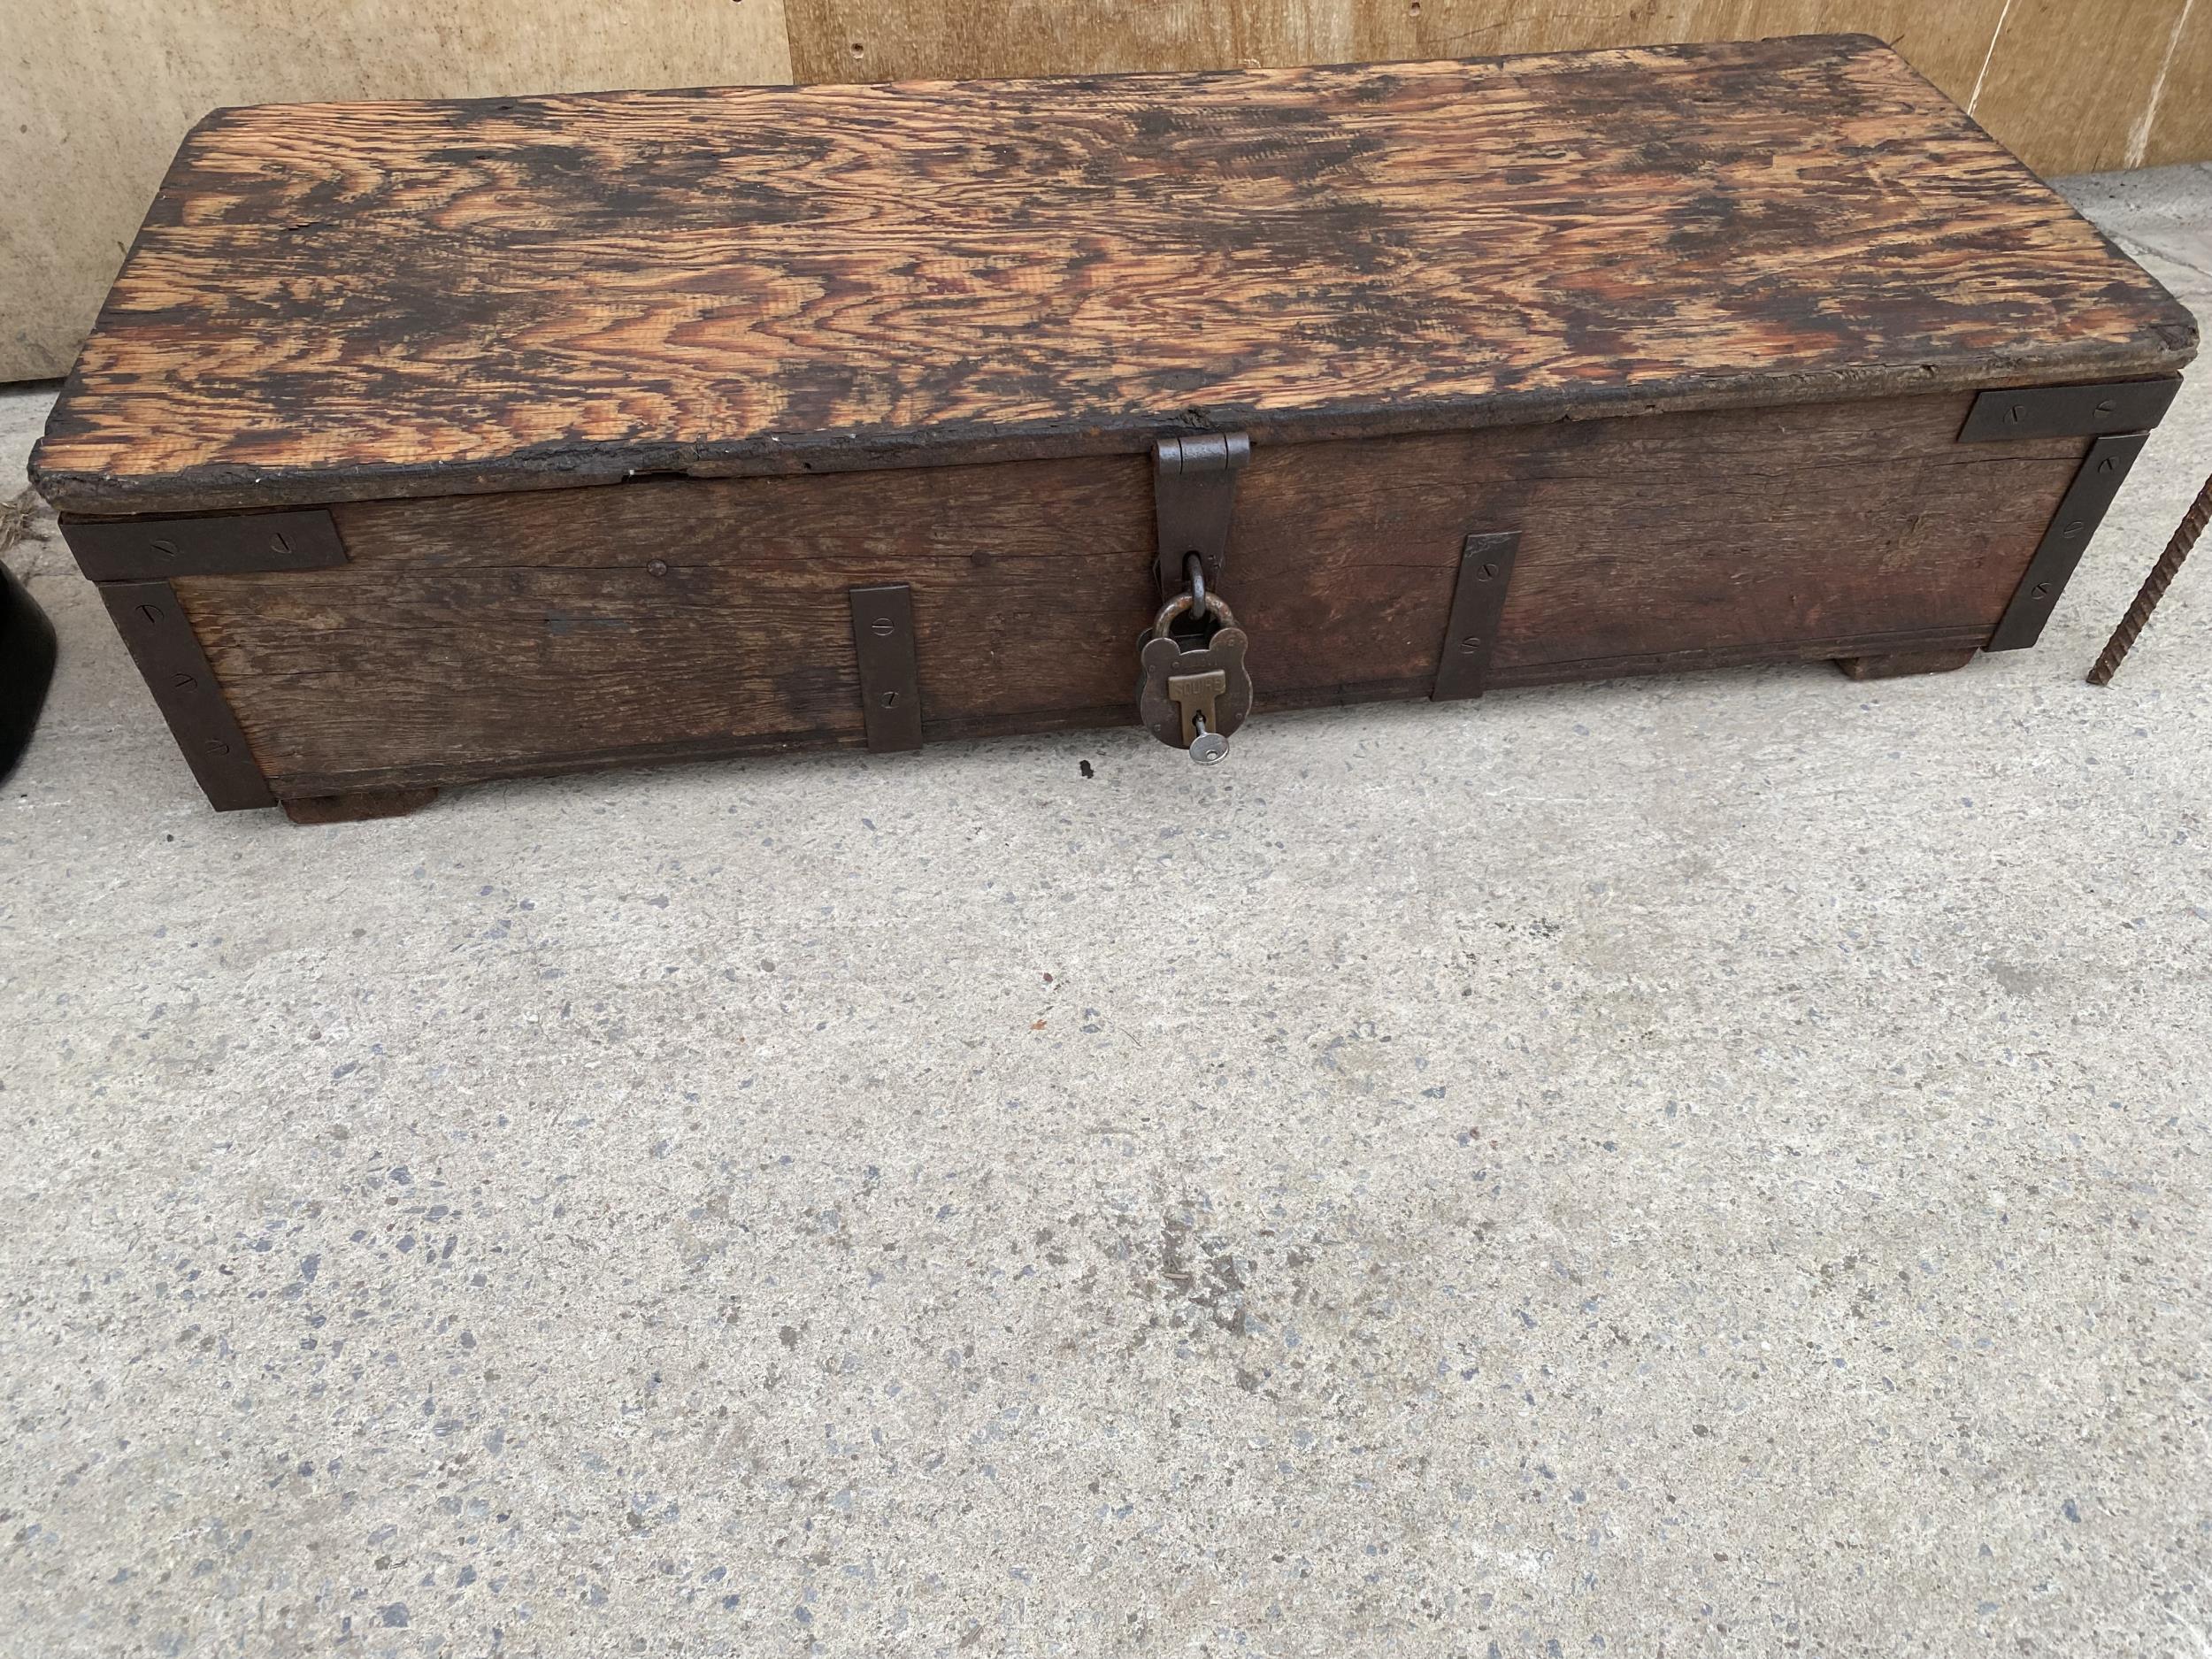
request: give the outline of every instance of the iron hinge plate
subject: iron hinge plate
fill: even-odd
[[[1521,536],[1521,532],[1468,534],[1463,543],[1450,616],[1431,697],[1437,701],[1478,697],[1482,695]]]
[[[1991,651],[2025,649],[2035,645],[2082,557],[2147,442],[2147,433],[2101,437],[2093,442],[1985,649]]]
[[[219,810],[247,810],[274,805],[274,797],[173,588],[165,581],[102,583],[98,590],[186,760],[211,804]]]
[[[1161,439],[1154,444],[1155,500],[1158,549],[1156,573],[1162,603],[1187,589],[1186,559],[1193,552],[1199,556],[1208,586],[1221,587],[1234,508],[1236,476],[1250,458],[1249,437],[1241,432]]]
[[[851,588],[849,595],[860,683],[866,744],[872,751],[912,751],[923,745],[916,638],[910,588],[904,583]]]
[[[312,509],[226,516],[104,520],[63,518],[60,528],[84,574],[96,581],[161,580],[183,576],[327,568],[346,565],[347,555],[332,516],[325,510]]]
[[[2090,385],[2061,386],[1985,391],[1978,397],[1958,439],[1963,443],[2079,436],[2093,437],[2147,431],[2158,426],[2177,396],[2182,381],[2177,375],[2155,379]]]

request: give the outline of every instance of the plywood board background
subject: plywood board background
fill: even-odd
[[[1963,97],[1997,33],[2006,0],[787,0],[794,70],[802,81],[851,81],[1444,58],[1830,31],[1873,33],[1888,39],[1940,85]]]
[[[579,8],[511,0],[52,0],[23,9],[0,58],[0,380],[64,373],[178,140],[202,114],[223,104],[302,99],[450,96],[650,86],[976,76],[1418,58],[1825,31],[1868,32],[1886,39],[2039,171],[2050,174],[2212,158],[2212,0],[629,0]]]
[[[614,4],[555,5],[542,0],[0,0],[8,22],[0,31],[0,380],[65,373],[183,134],[211,109],[239,104],[603,89],[628,86],[772,83],[791,80],[781,0],[625,0]]]
[[[1867,32],[1887,40],[2039,171],[2053,175],[2212,157],[2212,0],[787,0],[792,64],[799,79],[846,81],[1454,57],[1813,32]]]

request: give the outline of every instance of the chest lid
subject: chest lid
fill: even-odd
[[[86,513],[169,512],[608,482],[646,472],[727,473],[1142,449],[1176,428],[1240,428],[1263,440],[2169,374],[2193,354],[2196,328],[2179,304],[1886,47],[1868,37],[1818,37],[1461,62],[1060,80],[640,92],[480,101],[271,106],[217,111],[186,140],[55,411],[33,475],[57,506]]]

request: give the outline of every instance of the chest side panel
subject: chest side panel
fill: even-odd
[[[644,482],[588,491],[369,503],[335,509],[349,563],[330,570],[180,578],[175,585],[254,750],[280,795],[431,783],[683,756],[856,743],[863,732],[847,589],[890,581],[911,586],[926,737],[1123,724],[1133,718],[1136,642],[1156,602],[1150,470],[1132,457],[864,473]],[[2078,437],[1972,446],[1955,442],[1970,399],[1937,397],[1256,449],[1241,480],[1225,591],[1249,634],[1260,713],[1364,698],[1426,695],[1436,669],[1463,537],[1523,532],[1491,672],[1501,686],[1721,664],[1979,646],[1998,622],[2087,446]]]

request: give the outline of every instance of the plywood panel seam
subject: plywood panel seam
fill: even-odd
[[[1991,35],[1972,92],[1964,107],[1970,116],[1976,113],[1987,81],[1991,65],[1995,58],[1998,45],[2011,14],[2014,0],[2005,0]]]
[[[2185,0],[2174,21],[2156,79],[2150,88],[2142,112],[2130,137],[2125,165],[2131,169],[2142,166],[2183,35],[2196,0]]]

